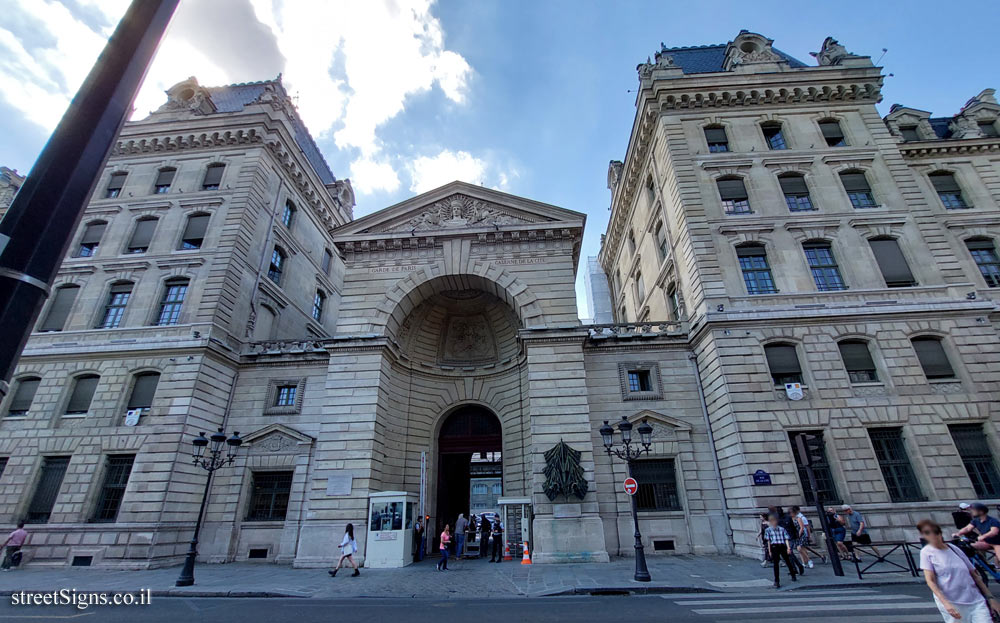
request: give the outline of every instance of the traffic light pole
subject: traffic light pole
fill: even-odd
[[[825,540],[833,571],[836,576],[845,576],[838,549],[832,537],[832,529],[828,522],[825,510],[822,505],[822,501],[819,494],[819,490],[812,465],[813,459],[806,446],[806,434],[798,434],[796,438],[796,449],[799,454],[801,464],[805,467],[809,484],[815,502],[818,517],[825,536]]]
[[[0,399],[8,392],[8,384],[16,364],[53,282],[119,131],[127,116],[153,56],[179,0],[134,0],[38,158],[0,223],[0,323],[5,337],[0,342]]]

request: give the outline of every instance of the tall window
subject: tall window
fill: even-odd
[[[81,287],[74,285],[65,285],[56,289],[52,302],[49,307],[46,317],[39,327],[39,331],[43,332],[52,331],[62,331],[64,327],[79,291]]]
[[[820,450],[819,456],[815,456],[812,464],[813,474],[815,478],[821,504],[831,504],[841,502],[836,486],[831,467],[825,449],[823,430],[815,430],[811,431],[795,431],[788,433],[801,485],[803,490],[806,503],[812,505],[816,504],[814,493],[810,485],[805,464],[803,464],[797,450],[797,443],[796,438],[800,435],[811,435],[819,438],[818,446]]]
[[[988,238],[973,238],[966,241],[967,248],[979,269],[988,287],[995,288],[1000,287],[1000,257],[997,252],[994,242]]]
[[[676,284],[671,284],[667,291],[667,295],[670,317],[673,320],[681,320],[680,316],[681,316],[678,290]]]
[[[73,387],[65,412],[66,415],[83,415],[87,414],[90,408],[100,377],[96,375],[84,375],[74,378]]]
[[[121,172],[111,173],[108,185],[105,192],[105,198],[114,198],[119,197],[127,177],[127,173]]]
[[[846,146],[847,144],[845,136],[841,128],[839,121],[832,119],[828,119],[819,122],[819,126],[827,146],[834,147]]]
[[[188,279],[171,279],[166,282],[160,304],[159,311],[157,316],[156,325],[172,325],[178,323],[180,314],[189,284]]]
[[[629,251],[631,255],[635,254],[637,247],[634,231],[630,229],[627,235],[627,240],[629,247]]]
[[[776,386],[783,386],[787,383],[803,383],[803,377],[800,364],[797,355],[796,347],[792,344],[782,343],[765,344],[764,350],[769,370],[773,381]]]
[[[126,248],[127,254],[138,254],[145,253],[148,249],[151,243],[158,221],[155,217],[146,217],[137,221],[131,237]]]
[[[994,121],[979,121],[978,125],[984,137],[996,137],[1000,136],[1000,132],[998,132],[996,122]]]
[[[333,258],[332,253],[329,249],[324,249],[324,255],[323,255],[321,268],[324,274],[329,275],[332,263]]]
[[[28,508],[26,519],[28,523],[47,523],[50,517],[70,461],[70,457],[62,456],[43,457],[40,477]]]
[[[769,294],[777,292],[764,246],[757,243],[749,243],[737,247],[736,251],[744,281],[748,294]]]
[[[141,415],[145,415],[149,412],[160,378],[160,374],[156,372],[146,372],[135,375],[132,389],[127,405],[127,410],[140,410]]]
[[[274,247],[267,275],[269,279],[275,283],[280,285],[282,275],[286,256],[283,250],[279,247]]]
[[[910,340],[925,375],[929,379],[952,379],[956,376],[953,368],[944,349],[941,339],[934,336],[918,336]]]
[[[742,179],[738,177],[723,177],[716,182],[724,210],[725,214],[748,214],[752,213],[746,188]]]
[[[41,380],[39,377],[25,377],[17,380],[14,385],[13,396],[9,404],[7,411],[6,416],[11,417],[20,417],[27,416]]]
[[[840,179],[845,190],[853,207],[857,209],[861,209],[878,207],[864,172],[856,170],[851,170],[840,173]]]
[[[995,498],[1000,497],[1000,477],[982,424],[960,424],[950,425],[949,429],[963,463],[976,492],[979,498]]]
[[[154,194],[164,194],[169,192],[176,173],[176,169],[171,167],[159,169],[154,185]]]
[[[286,516],[291,487],[293,471],[285,472],[253,472],[252,479],[250,501],[246,518],[247,521],[283,521]]]
[[[868,342],[862,340],[842,340],[838,344],[842,360],[847,371],[851,383],[878,382],[876,366],[871,355]]]
[[[674,459],[646,459],[633,462],[631,468],[631,475],[640,483],[636,496],[637,511],[671,511],[682,510],[677,484],[675,463]]]
[[[778,122],[767,122],[760,125],[769,149],[774,150],[783,150],[788,148],[782,131],[782,124]]]
[[[902,428],[877,428],[869,429],[869,435],[887,487],[892,502],[900,502],[921,501],[923,497],[906,451],[902,435]]]
[[[627,370],[627,376],[629,392],[648,392],[652,391],[651,372],[647,369]]]
[[[185,250],[200,249],[203,243],[206,233],[208,224],[210,219],[210,215],[201,213],[189,215],[187,220],[179,248]]]
[[[127,485],[136,455],[110,455],[106,457],[104,479],[98,497],[93,518],[93,522],[115,522],[117,518],[120,507]]]
[[[808,188],[803,175],[795,173],[786,173],[779,176],[778,180],[789,211],[796,212],[811,211],[815,209],[812,203]]]
[[[713,153],[729,151],[728,146],[728,138],[725,128],[721,126],[707,126],[704,131],[709,150]]]
[[[657,224],[655,231],[655,235],[659,259],[662,263],[666,259],[669,253],[669,247],[667,237],[662,222]]]
[[[290,384],[288,385],[281,385],[276,388],[274,406],[279,407],[284,407],[295,406],[298,386],[294,384]]]
[[[645,300],[645,288],[643,278],[641,272],[637,272],[635,276],[635,283],[637,302],[637,306],[641,306],[643,301]]]
[[[96,327],[106,329],[117,328],[120,324],[125,311],[134,285],[130,282],[121,282],[113,285],[110,290],[108,296],[101,319]]]
[[[930,180],[943,205],[947,209],[964,209],[970,207],[965,200],[961,189],[954,175],[949,172],[940,171],[929,174]]]
[[[286,228],[291,228],[295,218],[297,210],[294,203],[290,200],[286,200],[286,201],[282,215],[282,222]]]
[[[830,243],[826,241],[809,241],[802,245],[813,278],[818,290],[823,291],[830,291],[845,290],[846,286],[840,272]]]
[[[889,237],[879,237],[868,240],[878,266],[887,286],[891,288],[900,287],[909,287],[917,284],[914,278],[897,240]]]
[[[76,257],[90,257],[96,254],[101,240],[108,224],[103,221],[95,221],[86,225],[77,250]]]
[[[206,169],[201,189],[204,191],[211,190],[217,190],[220,186],[223,173],[225,169],[225,165],[221,163],[214,163],[209,165]]]
[[[918,132],[917,126],[900,126],[899,131],[901,136],[905,142],[920,141],[920,136]]]
[[[322,321],[323,312],[325,303],[325,295],[321,290],[317,290],[314,296],[312,311],[312,317],[317,321]]]

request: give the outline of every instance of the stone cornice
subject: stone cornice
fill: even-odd
[[[980,155],[1000,153],[1000,139],[994,138],[978,138],[976,139],[949,139],[926,141],[904,142],[898,145],[900,152],[904,158],[910,159],[957,155]]]

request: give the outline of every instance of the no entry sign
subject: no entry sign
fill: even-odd
[[[634,478],[630,477],[624,481],[623,486],[625,492],[629,495],[633,495],[637,492],[638,486],[637,482]]]

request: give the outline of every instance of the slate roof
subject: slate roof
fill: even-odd
[[[675,64],[679,66],[685,74],[716,72],[724,71],[723,66],[727,44],[666,48],[662,50],[673,58]],[[790,66],[794,68],[808,67],[806,64],[779,50],[772,47],[773,51],[789,62]]]
[[[206,87],[218,112],[225,113],[241,112],[245,106],[255,102],[264,91],[267,85],[274,84],[284,92],[279,76],[279,80],[266,81],[236,84],[217,87]],[[337,180],[308,130],[297,114],[293,114],[291,120],[296,142],[324,184],[330,184]]]

